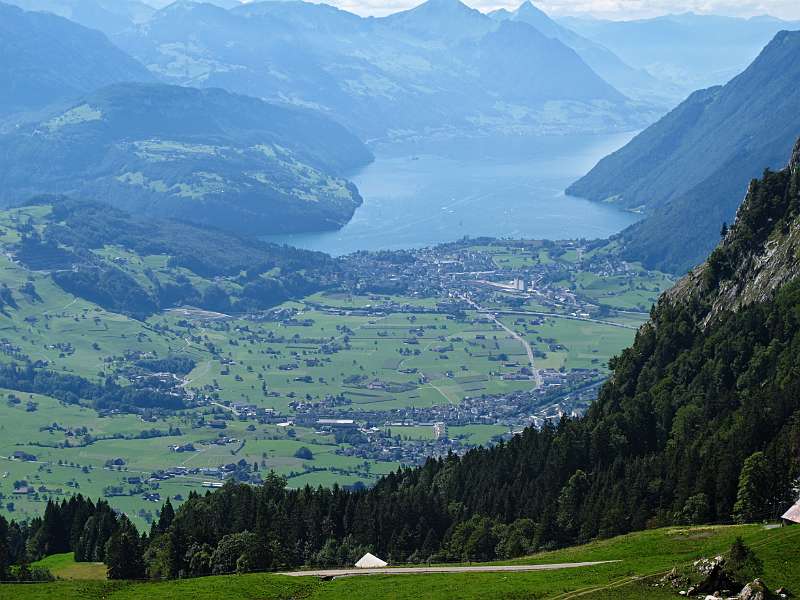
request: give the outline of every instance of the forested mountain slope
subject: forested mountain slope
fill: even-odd
[[[32,112],[54,103],[66,101],[109,84],[125,81],[154,81],[147,69],[115,46],[102,34],[55,15],[25,11],[0,2],[0,78],[3,82],[3,92],[0,96],[0,125],[3,118],[16,113]]]
[[[28,282],[34,281],[33,273],[50,276],[64,291],[94,303],[110,311],[142,318],[171,307],[190,305],[213,311],[242,313],[267,309],[292,297],[298,297],[328,286],[337,278],[339,268],[331,258],[324,254],[277,245],[183,222],[142,218],[103,204],[60,197],[41,197],[18,209],[19,232],[3,230],[9,256],[28,272]],[[0,300],[0,312],[15,308],[12,293]],[[165,256],[164,264],[155,267],[140,257]]]
[[[0,152],[5,157],[0,165],[1,201],[6,205],[17,204],[44,192],[109,202],[142,215],[174,217],[238,231],[260,233],[333,229],[346,223],[362,200],[354,186],[337,175],[343,171],[369,162],[372,156],[363,144],[343,127],[311,110],[281,107],[214,89],[201,90],[156,84],[117,84],[87,95],[70,106],[0,138]]]
[[[676,272],[683,272],[702,261],[716,244],[721,224],[732,221],[748,181],[767,168],[778,168],[783,164],[800,130],[800,32],[782,32],[775,37],[748,69],[725,86],[696,92],[673,111],[643,132],[622,149],[604,159],[588,174],[569,188],[571,194],[644,211],[648,218],[621,233],[627,257],[643,261],[646,265]]]

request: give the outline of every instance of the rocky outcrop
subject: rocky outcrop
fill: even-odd
[[[752,582],[747,584],[742,590],[738,596],[738,600],[768,600],[771,596],[769,590],[765,584],[761,579],[757,579]]]
[[[800,140],[798,140],[794,147],[788,168],[791,170],[795,170],[800,168]]]
[[[783,171],[766,175],[764,179],[751,182],[747,195],[738,212],[736,221],[711,257],[677,283],[664,297],[665,302],[696,302],[707,306],[703,326],[714,320],[715,316],[725,311],[735,311],[746,305],[769,300],[776,290],[800,276],[800,217],[796,212],[800,202],[800,141],[797,141],[787,166]],[[724,263],[724,274],[718,274],[720,260]]]

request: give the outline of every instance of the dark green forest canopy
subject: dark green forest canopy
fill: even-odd
[[[34,205],[52,206],[52,211],[43,218],[44,226],[41,234],[32,226],[21,225],[22,239],[15,250],[16,257],[30,269],[51,270],[54,281],[68,292],[96,303],[110,310],[144,318],[161,309],[182,305],[191,305],[222,312],[245,312],[270,308],[288,299],[309,294],[329,286],[339,279],[340,268],[337,262],[326,254],[272,244],[222,231],[175,220],[139,218],[104,204],[63,198],[43,197],[30,202]],[[112,261],[106,260],[96,252],[107,245],[118,246],[142,256],[165,255],[174,277],[162,281],[151,272],[145,273],[153,284],[154,290],[148,289]],[[181,271],[181,268],[210,281],[203,291],[197,289]],[[229,282],[227,286],[219,285],[220,281]]]
[[[204,277],[238,275],[241,271],[252,270],[261,272],[277,267],[297,271],[313,269],[329,270],[334,268],[335,262],[326,254],[263,242],[255,239],[175,220],[137,218],[126,212],[100,203],[62,198],[54,202],[45,235],[46,239],[72,248],[89,250],[102,248],[105,244],[116,244],[142,255],[168,254],[176,266],[183,266]],[[31,203],[46,204],[54,198],[44,198]]]

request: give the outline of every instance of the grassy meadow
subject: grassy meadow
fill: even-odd
[[[680,597],[674,589],[652,585],[675,566],[684,571],[698,558],[715,556],[726,551],[737,536],[741,536],[764,563],[764,580],[773,590],[782,585],[790,590],[800,590],[800,527],[766,529],[760,525],[739,526],[675,527],[641,532],[566,549],[539,554],[510,562],[524,564],[545,564],[592,561],[617,561],[599,566],[551,571],[398,575],[376,575],[321,581],[313,577],[294,577],[266,574],[214,577],[169,582],[139,583],[96,581],[79,578],[47,584],[0,585],[0,600],[49,600],[56,598],[75,600],[134,600],[166,597],[172,600],[210,600],[223,597],[233,600],[348,600],[354,598],[378,598],[390,600],[498,600],[541,599],[564,600],[580,597],[601,600],[623,598],[666,600]],[[61,556],[54,562],[68,565],[68,557]]]

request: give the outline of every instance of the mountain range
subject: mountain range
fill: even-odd
[[[626,256],[654,268],[683,272],[702,261],[717,243],[722,224],[733,222],[744,189],[750,180],[761,175],[765,168],[781,168],[800,130],[800,94],[796,83],[800,78],[800,32],[780,32],[749,67],[725,86],[698,91],[658,122],[640,134],[622,149],[604,159],[584,177],[569,188],[571,194],[643,211],[647,218],[623,232],[620,237]]]
[[[41,193],[66,194],[88,199],[103,200],[145,215],[169,216],[230,229],[261,234],[338,228],[348,221],[361,200],[356,188],[337,174],[370,162],[372,155],[357,138],[336,123],[308,109],[282,107],[215,89],[198,90],[163,84],[115,84],[83,97],[69,107],[0,137],[0,154],[5,157],[0,168],[0,202],[15,205]]]
[[[313,108],[335,118],[367,141],[494,133],[592,132],[622,130],[644,125],[655,114],[652,108],[632,101],[600,76],[572,48],[523,21],[500,22],[455,0],[431,0],[415,8],[383,18],[362,18],[327,5],[302,2],[254,2],[228,10],[212,5],[178,1],[153,14],[147,21],[114,35],[114,41],[167,83],[219,88],[274,101]]]

